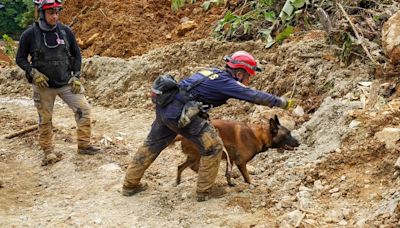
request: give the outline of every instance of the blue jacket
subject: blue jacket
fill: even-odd
[[[227,100],[231,98],[248,101],[248,102],[271,107],[276,106],[282,106],[282,100],[278,97],[274,95],[261,91],[249,88],[238,81],[227,71],[214,68],[216,69],[211,69],[215,74],[205,78],[202,82],[190,90],[189,93],[197,100],[214,107],[219,106],[226,103]],[[174,119],[179,117],[181,113],[183,105],[178,105],[179,102],[174,102],[160,110],[169,118],[173,118]],[[179,83],[180,87],[184,89],[205,77],[205,76],[198,72],[183,80]],[[180,94],[177,95],[177,100],[181,100]]]

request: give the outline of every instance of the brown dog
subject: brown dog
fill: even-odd
[[[279,118],[275,114],[275,118],[269,120],[269,125],[251,124],[247,124],[234,121],[216,120],[212,120],[212,124],[216,127],[219,132],[220,136],[229,155],[229,159],[227,159],[227,163],[226,175],[227,181],[230,186],[235,186],[231,179],[231,168],[229,164],[235,163],[247,183],[251,183],[246,164],[257,154],[265,151],[269,148],[280,148],[292,150],[295,147],[299,146],[299,142],[292,136],[290,131],[279,123]],[[190,167],[193,171],[198,172],[200,159],[200,154],[195,144],[185,138],[177,136],[176,141],[182,140],[181,141],[182,152],[188,156],[185,162],[178,166],[178,170],[176,182],[177,186],[180,183],[182,171],[188,167]],[[223,159],[226,159],[226,155],[223,153]]]

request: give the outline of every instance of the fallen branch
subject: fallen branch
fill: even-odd
[[[297,222],[295,226],[296,228],[300,226],[301,222],[304,218],[306,216],[306,212],[305,214],[304,212]]]
[[[81,9],[77,15],[75,15],[71,21],[71,24],[70,22],[69,27],[70,27],[74,24],[77,17],[82,14],[87,10],[88,6],[86,6],[82,9]]]
[[[300,69],[296,72],[295,79],[293,86],[292,91],[289,98],[291,98],[289,99],[293,98],[295,91],[298,79],[299,72],[303,72],[304,67]]]
[[[33,125],[35,126],[31,126],[24,129],[20,131],[16,132],[10,134],[5,136],[6,139],[11,139],[18,136],[22,135],[26,133],[34,131],[38,129],[38,125]]]
[[[342,3],[337,3],[337,4],[347,20],[352,28],[354,32],[357,39],[366,53],[368,57],[375,65],[379,65],[373,58],[368,49],[365,45],[363,41],[364,38],[361,36],[359,34],[355,26],[350,19],[348,15],[341,4]]]
[[[299,206],[298,208],[297,206],[297,209],[303,212],[316,215],[317,214],[319,213],[309,210],[307,210]]]

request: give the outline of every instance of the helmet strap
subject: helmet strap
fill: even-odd
[[[243,77],[241,78],[237,77],[237,74],[240,72],[244,72],[242,73],[246,72],[245,70],[240,68],[234,69],[230,67],[227,64],[226,66],[226,70],[231,74],[233,78],[242,83],[243,79]]]

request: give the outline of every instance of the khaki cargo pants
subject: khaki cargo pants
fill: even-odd
[[[52,115],[56,96],[59,96],[72,110],[75,115],[75,119],[77,124],[77,134],[78,148],[84,148],[90,145],[91,130],[90,111],[91,108],[83,93],[76,94],[72,93],[71,88],[69,85],[64,86],[60,88],[51,88],[39,89],[36,85],[32,85],[33,91],[33,99],[39,115],[39,143],[42,150],[46,153],[50,153],[53,149],[52,140],[53,136],[52,125]]]

